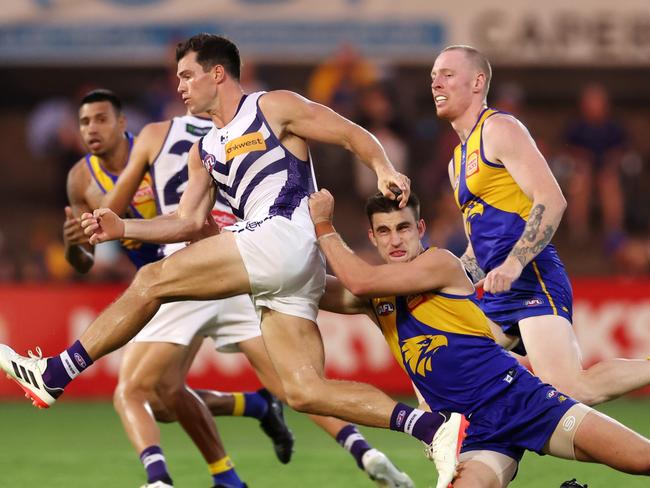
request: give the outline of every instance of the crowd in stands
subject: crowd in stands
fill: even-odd
[[[568,208],[555,240],[571,274],[601,275],[618,274],[643,275],[650,271],[650,233],[646,184],[650,179],[645,162],[650,155],[643,154],[604,85],[591,83],[575,94],[573,106],[561,123],[533,134],[568,199]],[[396,169],[411,176],[413,186],[422,199],[422,213],[428,223],[425,245],[445,247],[460,256],[466,245],[462,222],[447,177],[447,164],[458,139],[447,123],[437,120],[428,85],[428,67],[422,66],[421,86],[405,90],[397,68],[378,65],[362,57],[351,45],[341,45],[331,57],[313,68],[299,88],[269,81],[253,61],[243,66],[242,85],[249,91],[280,88],[296,89],[308,97],[330,107],[368,129],[381,141]],[[89,276],[76,275],[65,261],[61,236],[66,172],[85,153],[78,137],[76,96],[41,99],[26,117],[22,141],[29,164],[38,168],[47,167],[49,211],[27,212],[22,221],[6,208],[0,216],[0,282],[87,281],[121,281],[130,279],[134,271],[115,243],[102,245],[97,254],[97,262]],[[338,214],[347,218],[335,223],[348,242],[363,255],[371,255],[365,234],[366,222],[359,203],[376,190],[374,174],[340,148],[317,145],[311,147],[319,186],[328,188],[337,196]],[[141,90],[141,97],[127,98],[128,127],[135,134],[147,122],[181,114],[184,108],[176,98],[173,74],[166,73]],[[528,108],[524,87],[508,80],[497,80],[489,98],[489,105],[519,117],[532,131],[544,124]],[[1,140],[0,147],[17,142]],[[95,86],[82,86],[77,91],[85,91]],[[0,168],[12,163],[0,160]],[[15,207],[29,206],[28,201]]]

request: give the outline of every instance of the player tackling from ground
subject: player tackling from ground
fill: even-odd
[[[437,432],[447,430],[446,416],[420,410],[396,402],[370,385],[326,379],[323,374],[324,357],[322,341],[315,321],[325,282],[325,262],[318,248],[307,206],[307,196],[316,189],[306,139],[338,144],[352,151],[377,174],[379,191],[405,204],[410,192],[409,179],[395,171],[380,144],[371,134],[327,108],[286,90],[244,95],[239,82],[240,59],[236,45],[217,35],[200,34],[177,46],[179,92],[192,113],[208,112],[216,126],[190,150],[188,165],[189,181],[176,212],[148,220],[123,220],[108,209],[97,210],[82,222],[92,244],[106,240],[126,238],[149,242],[186,242],[198,238],[215,199],[215,186],[242,221],[237,230],[202,239],[164,259],[140,269],[130,287],[90,325],[77,342],[60,355],[43,359],[19,356],[7,346],[0,347],[0,366],[38,402],[44,405],[52,404],[71,380],[95,360],[127,343],[151,318],[164,302],[192,299],[214,299],[250,293],[261,316],[261,328],[268,353],[279,376],[289,404],[298,411],[335,416],[355,423],[403,431],[431,445]],[[27,369],[37,378],[38,388],[16,375],[13,365]]]
[[[519,461],[526,450],[582,461],[602,463],[627,473],[650,475],[650,441],[610,418],[576,401],[535,377],[495,342],[487,318],[478,306],[474,289],[459,259],[444,249],[423,249],[421,242],[425,232],[425,222],[420,217],[418,199],[412,193],[405,209],[380,194],[369,199],[365,208],[370,222],[369,237],[386,265],[370,265],[353,253],[333,227],[334,199],[326,189],[311,195],[309,205],[319,244],[337,278],[328,277],[326,293],[321,301],[322,308],[333,312],[368,315],[381,329],[396,360],[409,375],[420,394],[433,411],[447,410],[464,414],[470,421],[462,446],[458,473],[453,482],[454,488],[495,488],[507,486],[515,474]]]
[[[249,295],[242,295],[215,301],[190,301],[165,304],[154,317],[125,348],[114,403],[130,440],[139,453],[160,448],[160,432],[147,406],[152,406],[158,420],[174,420],[177,408],[184,408],[186,391],[185,377],[203,338],[208,335],[214,339],[217,349],[226,352],[241,351],[246,356],[264,386],[280,397],[284,396],[280,380],[274,370],[262,341],[258,318]],[[109,208],[119,215],[124,214],[137,192],[140,182],[150,174],[159,210],[163,215],[175,212],[188,179],[187,154],[193,144],[214,126],[209,118],[187,114],[168,121],[149,124],[143,128],[135,143],[127,166],[112,189],[104,196],[101,206]],[[288,463],[292,453],[293,437],[282,421],[282,404],[266,391],[229,393],[201,390],[196,392],[215,415],[241,415],[260,419],[262,428],[273,439],[276,452],[281,462]],[[413,484],[409,477],[397,469],[384,454],[370,446],[355,426],[334,418],[312,416],[313,420],[353,455],[359,467],[381,486],[396,488],[411,488]],[[217,201],[211,212],[220,229],[237,221],[224,203]],[[184,427],[194,431],[198,441],[208,441],[207,447],[199,446],[202,451],[211,447],[211,439],[201,439],[201,422]],[[164,246],[166,256],[186,245],[182,243]]]
[[[437,57],[431,72],[431,87],[438,117],[450,122],[460,139],[449,165],[449,175],[457,202],[463,214],[469,245],[461,260],[476,282],[484,279],[484,295],[480,305],[488,317],[503,328],[505,333],[521,338],[533,370],[541,378],[582,402],[591,405],[606,401],[650,383],[650,361],[612,359],[583,370],[580,349],[572,327],[572,289],[564,267],[551,241],[567,204],[546,162],[526,128],[513,116],[488,108],[486,101],[491,77],[491,67],[486,57],[470,46],[449,46]]]

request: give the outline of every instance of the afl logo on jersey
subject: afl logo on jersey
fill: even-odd
[[[377,315],[381,316],[385,316],[390,314],[394,312],[395,308],[393,303],[387,302],[380,302],[380,303],[376,305],[376,309]]]
[[[475,174],[479,171],[478,156],[478,150],[473,151],[467,158],[466,163],[466,179]]]
[[[210,172],[212,171],[215,165],[216,161],[216,159],[214,155],[208,153],[203,159],[203,163],[207,170]]]

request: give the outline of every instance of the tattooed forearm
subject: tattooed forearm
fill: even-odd
[[[465,254],[460,258],[464,267],[470,276],[474,284],[483,279],[486,275],[484,271],[479,267],[476,257]]]
[[[530,242],[534,242],[537,237],[546,207],[541,204],[537,204],[531,211],[523,234],[522,239]]]
[[[545,209],[544,205],[539,204],[534,207],[529,218],[521,238],[513,248],[509,255],[516,258],[521,264],[523,268],[538,255],[550,242],[556,230],[559,223],[547,224],[540,233],[540,229]]]

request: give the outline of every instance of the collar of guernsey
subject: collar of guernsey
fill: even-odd
[[[152,180],[148,171],[140,184],[129,206],[130,211],[134,217],[148,219],[157,216],[157,206],[154,196]],[[85,159],[89,170],[95,181],[103,193],[107,193],[113,189],[119,176],[108,171],[101,163],[98,157],[87,153]],[[130,156],[134,141],[134,137],[131,133],[127,132],[125,134],[129,144],[129,150],[127,156],[127,161]]]

